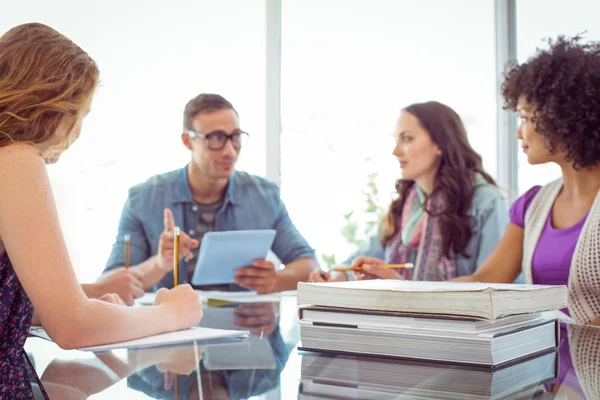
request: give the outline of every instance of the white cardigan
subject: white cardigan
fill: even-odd
[[[579,236],[570,267],[568,287],[569,288],[568,307],[571,317],[580,323],[589,323],[600,316],[600,191],[599,191],[592,206]],[[548,216],[556,198],[562,186],[562,178],[543,186],[535,196],[525,214],[523,252],[522,269],[525,276],[526,283],[532,283],[532,261],[534,252]]]

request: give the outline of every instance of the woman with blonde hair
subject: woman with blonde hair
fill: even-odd
[[[33,23],[15,27],[0,37],[0,185],[2,189],[0,203],[0,398],[34,398],[28,377],[28,358],[23,349],[34,311],[48,334],[61,348],[70,349],[127,340],[189,327],[198,323],[202,315],[201,303],[189,285],[182,285],[170,290],[159,290],[154,307],[126,308],[117,295],[106,295],[97,300],[88,298],[77,281],[63,238],[45,164],[56,162],[62,153],[79,137],[83,118],[89,112],[99,73],[95,62],[80,48],[65,36],[42,24]]]

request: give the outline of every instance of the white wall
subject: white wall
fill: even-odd
[[[222,0],[168,1],[116,0],[94,1],[61,0],[55,1],[32,0],[25,2],[14,2],[3,5],[0,32],[4,32],[18,24],[35,21],[47,24],[71,38],[98,62],[101,73],[101,84],[97,91],[92,112],[86,120],[81,138],[57,165],[49,167],[64,232],[79,280],[93,281],[103,268],[113,242],[122,206],[129,187],[155,174],[184,166],[189,161],[189,154],[180,142],[183,108],[188,100],[201,92],[217,92],[229,99],[240,112],[242,128],[251,133],[251,139],[240,160],[239,167],[260,175],[265,174],[265,13],[263,0]]]

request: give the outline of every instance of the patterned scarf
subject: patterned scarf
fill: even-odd
[[[439,223],[439,217],[432,216],[425,212],[425,207],[423,203],[425,195],[415,183],[407,195],[400,218],[399,231],[391,240],[386,247],[386,262],[392,264],[411,262],[415,265],[413,269],[396,270],[406,280],[443,281],[457,277],[457,269],[453,250],[450,251],[450,257],[445,257],[443,253],[442,240]],[[435,195],[428,200],[431,209],[437,209],[441,196]]]

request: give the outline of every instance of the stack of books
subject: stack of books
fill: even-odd
[[[471,399],[530,399],[544,391],[543,384],[553,380],[558,376],[558,351],[543,352],[518,363],[510,363],[501,368],[488,368],[475,366],[447,365],[433,362],[398,360],[365,356],[330,355],[326,354],[308,353],[303,356],[299,389],[299,399],[306,400],[329,399],[390,399],[405,398],[458,400]]]
[[[559,342],[559,330],[556,318],[546,316],[544,312],[557,310],[567,306],[567,288],[563,286],[467,283],[457,282],[423,282],[391,280],[363,281],[327,283],[299,283],[298,298],[302,344],[299,350],[325,353],[389,357],[413,360],[423,360],[471,366],[482,366],[498,368],[523,361],[556,349]]]

